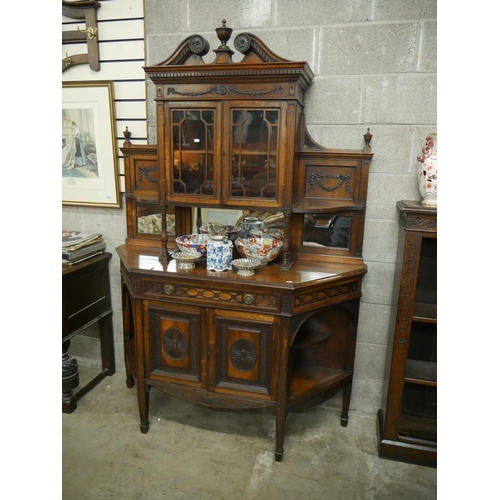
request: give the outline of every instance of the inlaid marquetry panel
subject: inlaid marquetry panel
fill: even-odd
[[[160,281],[143,280],[143,294],[157,296],[164,298],[169,298],[184,299],[192,303],[193,301],[209,305],[218,304],[241,306],[260,309],[264,310],[279,311],[279,294],[266,294],[245,290],[237,291],[225,290],[211,287],[191,286],[168,283]]]
[[[349,283],[335,286],[311,292],[301,294],[294,297],[294,307],[298,308],[312,304],[318,305],[318,303],[325,302],[337,297],[348,295],[358,292],[358,282],[354,281]]]

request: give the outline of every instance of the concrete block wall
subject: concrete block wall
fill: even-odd
[[[370,171],[363,256],[368,268],[363,285],[351,409],[374,414],[381,407],[385,360],[388,346],[393,340],[389,325],[398,228],[396,201],[420,199],[416,179],[416,158],[428,133],[437,130],[436,92],[437,72],[437,0],[255,0],[251,2],[239,0],[208,2],[204,0],[144,0],[146,64],[151,65],[165,60],[185,37],[197,33],[203,35],[214,49],[219,45],[215,30],[224,18],[233,30],[232,41],[239,32],[249,31],[259,37],[275,52],[286,59],[307,61],[316,75],[306,97],[307,125],[312,138],[327,147],[362,149],[363,135],[369,126],[373,136],[371,145],[374,156]],[[123,369],[119,260],[113,248],[123,243],[126,236],[125,211],[82,207],[63,207],[63,226],[102,231],[114,256],[111,261],[111,281],[117,369]],[[147,81],[148,143],[156,143],[154,92],[153,85]],[[335,406],[340,403],[337,396],[329,404]],[[236,51],[235,62],[243,56]],[[211,52],[205,60],[215,56]]]

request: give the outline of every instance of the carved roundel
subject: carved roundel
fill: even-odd
[[[166,354],[171,358],[175,360],[179,360],[183,358],[187,351],[187,340],[183,332],[176,328],[169,328],[165,333],[163,339],[163,347]]]
[[[251,40],[247,33],[241,33],[235,38],[234,43],[235,49],[242,53],[245,53],[249,49],[251,44]]]
[[[254,344],[248,340],[240,338],[233,343],[230,350],[230,359],[235,368],[242,372],[249,371],[254,368],[257,358],[257,352]]]
[[[203,55],[207,54],[209,49],[209,45],[207,41],[202,36],[198,35],[193,35],[195,36],[192,36],[189,42],[189,47],[190,49],[194,54]]]

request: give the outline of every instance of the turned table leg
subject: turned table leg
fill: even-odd
[[[78,365],[77,361],[70,356],[68,352],[70,345],[70,341],[68,340],[62,344],[62,411],[65,413],[71,413],[77,408],[76,399],[73,394],[73,389],[79,386],[79,378]]]

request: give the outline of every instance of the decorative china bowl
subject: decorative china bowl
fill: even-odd
[[[175,241],[180,251],[184,252],[187,251],[194,251],[198,252],[204,256],[206,256],[207,252],[207,244],[210,239],[208,234],[192,234],[190,235],[185,235],[177,237]]]
[[[241,256],[245,258],[256,258],[260,259],[261,263],[260,265],[265,265],[277,258],[282,249],[283,243],[282,241],[276,238],[264,236],[256,236],[248,238],[242,238],[238,237],[235,241],[235,244]]]
[[[234,240],[235,238],[241,230],[241,226],[231,225],[227,225],[212,223],[211,226],[217,236],[220,235],[225,236],[229,239]],[[208,234],[214,236],[210,231],[209,225],[201,226],[199,229],[202,234]]]
[[[283,240],[284,236],[284,230],[279,228],[273,227],[271,227],[267,228],[265,227],[260,230],[261,235],[270,236],[274,238],[276,238],[280,240]]]
[[[236,259],[232,261],[232,265],[238,269],[237,274],[243,276],[251,276],[255,274],[255,270],[261,263],[260,259],[256,258],[242,258],[240,259]]]
[[[187,251],[182,251],[176,252],[171,255],[176,261],[177,267],[180,269],[191,269],[195,267],[195,263],[194,262],[198,259],[202,257],[202,254],[198,252],[190,250],[185,250]]]

